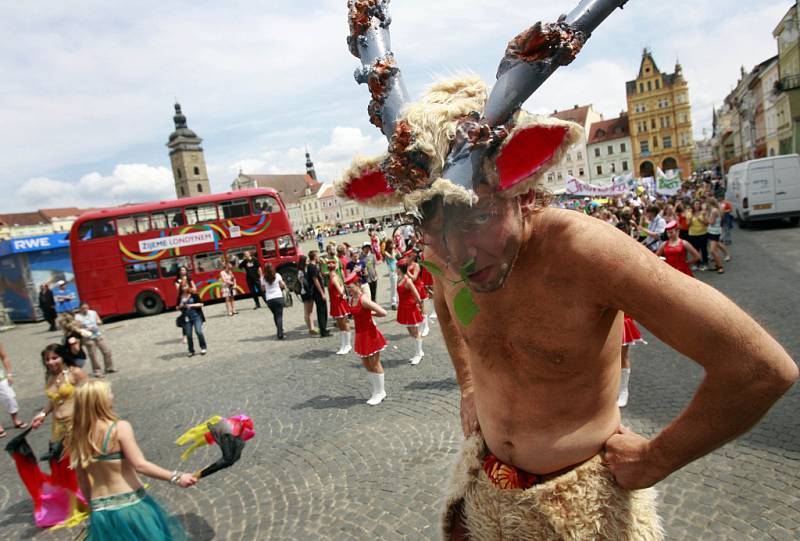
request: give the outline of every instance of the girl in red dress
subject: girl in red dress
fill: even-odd
[[[429,280],[432,286],[432,275],[418,263],[420,257],[413,249],[405,252],[404,256],[409,262],[408,275],[416,287],[420,297],[423,302],[429,298],[427,290],[426,283]],[[423,338],[429,334],[429,316],[423,313],[423,320],[420,334]],[[429,278],[426,278],[426,273]]]
[[[386,341],[373,321],[373,316],[384,317],[387,313],[382,307],[371,301],[369,295],[364,295],[360,283],[360,279],[357,273],[352,273],[344,280],[351,298],[348,304],[355,326],[355,332],[354,351],[360,356],[367,371],[372,388],[372,395],[366,404],[373,405],[380,404],[386,396],[384,381],[384,372],[380,362],[380,353],[386,346]]]
[[[330,304],[330,317],[335,320],[340,332],[340,347],[336,354],[341,355],[348,354],[351,350],[351,335],[348,317],[350,312],[345,295],[344,285],[339,275],[337,261],[336,259],[329,259],[327,263],[329,284],[328,284]]]
[[[620,386],[618,396],[618,407],[625,407],[628,401],[630,373],[631,373],[629,354],[629,346],[640,343],[646,344],[638,328],[633,320],[628,315],[623,313],[624,318],[621,357],[621,371]]]
[[[415,355],[410,359],[411,365],[418,365],[424,355],[422,348],[422,340],[419,327],[423,320],[423,315],[421,311],[422,302],[418,290],[411,279],[408,275],[409,262],[405,259],[401,259],[397,264],[397,271],[399,283],[397,289],[399,300],[397,315],[397,322],[401,325],[406,326],[411,337],[414,338],[416,346]]]
[[[701,257],[700,253],[687,241],[680,238],[679,233],[680,230],[677,221],[672,221],[666,225],[666,231],[668,235],[668,240],[660,246],[656,253],[666,261],[671,266],[679,271],[691,276],[693,276],[690,266],[700,261]],[[687,262],[687,253],[691,255],[692,259]]]

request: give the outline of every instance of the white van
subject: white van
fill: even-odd
[[[745,227],[754,221],[772,219],[787,218],[796,226],[800,221],[800,154],[791,154],[758,159],[736,164],[730,168],[727,179],[726,197],[733,205],[733,212],[741,227]]]

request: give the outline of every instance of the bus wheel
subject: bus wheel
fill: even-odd
[[[800,216],[794,216],[789,218],[789,221],[792,226],[797,226],[799,223],[800,225]]]
[[[163,311],[164,304],[160,296],[153,292],[149,291],[146,291],[141,293],[137,296],[135,304],[137,313],[145,316],[158,314]]]
[[[298,278],[298,271],[296,267],[292,265],[287,265],[278,269],[278,273],[280,273],[283,280],[289,290],[299,294],[300,290]]]

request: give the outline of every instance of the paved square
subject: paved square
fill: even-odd
[[[383,356],[388,398],[375,408],[363,404],[370,394],[366,374],[355,355],[337,356],[338,338],[310,337],[304,330],[300,302],[286,310],[287,341],[277,342],[270,312],[265,308],[255,311],[249,298],[237,301],[239,315],[227,318],[223,303],[206,307],[209,355],[187,358],[172,312],[149,318],[131,318],[108,324],[106,335],[121,372],[112,376],[118,414],[131,421],[147,458],[169,469],[193,469],[215,460],[214,449],[201,449],[184,465],[173,440],[188,427],[214,415],[251,414],[258,436],[247,444],[241,462],[186,491],[152,480],[149,490],[173,512],[181,515],[195,539],[265,540],[340,539],[437,539],[439,501],[446,474],[459,442],[458,389],[437,325],[425,342],[426,355],[420,366],[409,366],[414,344],[390,316],[378,324],[390,343]],[[797,385],[752,432],[670,477],[659,486],[668,539],[800,539],[800,390]],[[764,324],[797,359],[800,351],[797,317],[800,304],[800,228],[764,228],[735,232],[734,259],[725,276],[703,274],[701,278],[720,288]],[[703,371],[647,333],[648,346],[634,348],[630,404],[624,411],[624,422],[647,436],[655,433],[685,406]],[[43,405],[43,371],[37,354],[47,344],[61,338],[41,324],[20,326],[0,336],[13,361],[21,410],[26,420]],[[0,465],[0,539],[72,540],[78,531],[40,531],[33,526],[31,503],[7,454]],[[28,439],[37,452],[45,451],[50,422]],[[387,279],[381,277],[379,300],[386,301]]]

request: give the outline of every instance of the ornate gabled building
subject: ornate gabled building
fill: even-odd
[[[649,49],[644,49],[638,75],[635,79],[626,83],[626,91],[630,132],[633,146],[634,164],[634,174],[644,177],[654,177],[657,167],[666,170],[680,169],[684,177],[691,175],[694,144],[688,84],[684,78],[680,63],[676,63],[674,73],[661,73]]]
[[[182,113],[180,103],[175,103],[175,114],[173,118],[175,127],[166,145],[170,150],[169,154],[171,162],[177,198],[211,194],[211,190],[203,150],[201,146],[202,140],[192,130],[188,128],[186,116]]]

